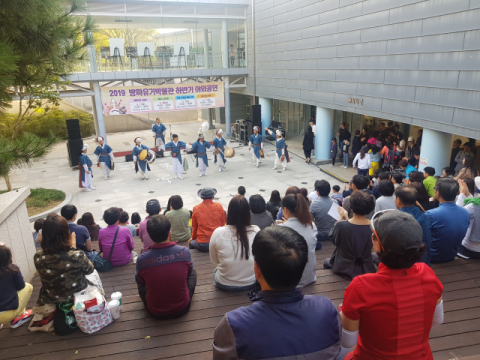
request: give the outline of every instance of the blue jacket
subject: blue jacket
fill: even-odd
[[[429,221],[432,236],[431,243],[431,261],[434,263],[445,262],[454,260],[455,256],[457,255],[458,249],[470,225],[470,216],[467,210],[459,206],[454,202],[444,202],[434,209],[429,210],[425,213]]]
[[[303,295],[300,289],[289,292],[279,292],[267,291],[258,293],[256,301],[250,306],[239,308],[227,313],[215,330],[213,348],[213,359],[281,359],[285,358],[310,360],[311,359],[333,360],[337,357],[341,349],[340,344],[342,328],[340,315],[331,301],[324,296]]]
[[[425,243],[426,248],[423,256],[420,262],[423,262],[430,266],[431,262],[431,233],[430,224],[428,219],[425,213],[415,206],[409,207],[403,207],[400,211],[407,213],[411,215],[415,218],[422,228],[423,234],[422,242]]]

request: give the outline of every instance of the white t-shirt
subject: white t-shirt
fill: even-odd
[[[308,197],[311,201],[312,203],[316,200],[320,198],[318,195],[317,191],[315,191],[311,192],[308,196]]]
[[[363,169],[361,170],[369,169],[372,167],[371,164],[370,155],[367,153],[363,159],[361,159],[361,155],[362,154],[358,153],[355,158],[353,162],[353,167],[358,167],[358,169]]]
[[[252,285],[255,283],[254,267],[254,259],[251,250],[252,244],[255,236],[260,230],[259,226],[252,225],[248,231],[249,249],[249,256],[248,260],[241,257],[241,250],[240,243],[236,237],[236,229],[232,226],[228,225],[216,229],[211,236],[209,248],[210,256],[212,262],[216,267],[216,271],[215,280],[222,285],[238,287]]]

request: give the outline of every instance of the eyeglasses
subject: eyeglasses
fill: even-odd
[[[385,250],[376,231],[375,227],[374,222],[375,219],[380,217],[383,214],[389,211],[394,211],[394,209],[386,209],[388,210],[383,210],[376,212],[373,216],[371,220],[371,223],[372,229],[374,233],[372,236],[375,235],[376,239],[378,242],[382,251],[386,251]]]

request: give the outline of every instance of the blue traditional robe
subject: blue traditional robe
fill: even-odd
[[[108,154],[112,151],[111,147],[104,143],[103,147],[99,145],[97,147],[93,153],[99,157],[99,162],[104,162],[109,169],[111,169],[111,159],[109,155]]]
[[[138,172],[138,168],[137,167],[139,166],[141,170],[145,173],[147,169],[149,172],[150,170],[148,163],[146,159],[142,161],[139,158],[139,156],[142,150],[147,150],[147,152],[151,150],[146,146],[144,145],[140,145],[140,147],[136,146],[134,147],[132,151],[132,155],[137,157],[136,167],[135,168],[136,172]]]
[[[92,164],[92,163],[90,159],[87,155],[82,153],[82,154],[79,159],[81,165],[80,169],[81,173],[81,181],[84,182],[85,182],[85,171],[83,165],[87,165],[89,171],[93,179]]]
[[[192,150],[197,151],[197,157],[202,159],[205,165],[208,167],[208,158],[206,152],[211,146],[210,142],[205,141],[204,140],[202,144],[200,141],[196,141],[192,146]],[[198,163],[197,166],[198,168]]]
[[[171,156],[174,157],[178,158],[178,159],[182,164],[181,149],[186,149],[187,146],[186,143],[179,141],[178,141],[176,145],[173,141],[166,144],[165,145],[165,150],[171,150]]]
[[[285,149],[285,141],[282,137],[281,139],[277,139],[276,144],[276,152],[278,156],[279,159],[281,159],[282,155],[282,149]]]
[[[250,141],[252,144],[252,148],[255,155],[258,159],[260,159],[260,155],[261,143],[263,142],[263,138],[262,135],[258,134],[256,137],[255,134],[252,134],[249,139],[249,143]]]
[[[225,158],[224,153],[226,144],[227,144],[226,140],[222,137],[218,138],[219,137],[216,137],[213,142],[213,146],[221,150],[220,155],[223,161],[225,162]],[[216,158],[217,154],[216,156],[215,154],[215,160]]]
[[[167,130],[165,126],[161,122],[158,126],[158,124],[155,124],[152,128],[152,133],[153,131],[156,135],[156,138],[161,138],[163,142],[164,143],[165,143],[165,139],[163,133]]]

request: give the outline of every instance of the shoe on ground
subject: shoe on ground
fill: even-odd
[[[175,175],[175,179],[179,178],[178,177],[178,175]]]
[[[282,171],[285,171],[286,169],[287,168],[283,168]]]
[[[272,170],[275,170],[276,168],[277,167],[273,167]]]
[[[92,191],[90,188],[85,188],[85,191],[89,192]]]
[[[471,258],[460,253],[457,253],[457,256],[464,259],[468,259],[467,260]]]
[[[202,177],[204,175],[201,173],[200,172],[199,177]]]
[[[106,180],[108,180],[108,177],[106,176],[103,178]]]
[[[219,168],[219,172],[222,172],[222,170],[223,169]]]
[[[147,176],[145,176],[145,179],[148,180],[150,178]]]
[[[332,167],[336,166],[332,164],[331,167]]]
[[[181,176],[179,176],[179,179],[183,180],[183,177]]]
[[[206,173],[204,173],[204,176],[208,176],[208,174]]]
[[[16,328],[24,324],[29,321],[32,317],[33,316],[31,308],[30,310],[26,310],[23,314],[15,318],[11,321],[11,328]]]

